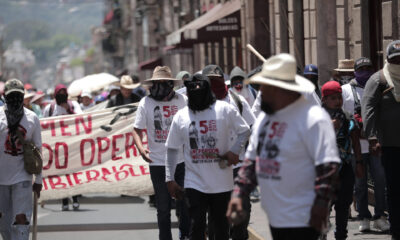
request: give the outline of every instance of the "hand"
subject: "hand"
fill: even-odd
[[[364,176],[365,168],[363,163],[361,162],[357,163],[356,161],[355,174],[356,172],[356,178],[363,178]]]
[[[150,151],[147,149],[142,149],[144,150],[140,151],[140,153],[142,157],[146,162],[150,163],[154,162],[150,159],[149,155]]]
[[[381,146],[377,139],[371,139],[373,140],[369,140],[369,149],[371,154],[375,156],[379,156],[381,152]]]
[[[38,198],[40,198],[40,193],[42,189],[42,184],[40,184],[34,183],[32,187],[32,191],[36,193]]]
[[[227,211],[226,216],[228,219],[228,221],[234,225],[237,225],[241,223],[245,218],[245,214],[247,214],[243,211],[242,204],[242,199],[238,197],[233,197],[229,202]]]
[[[180,186],[174,181],[170,181],[168,182],[167,183],[167,187],[168,191],[172,197],[179,200],[183,199],[183,197],[184,189]]]
[[[236,154],[230,151],[229,151],[222,156],[220,157],[223,159],[227,159],[228,163],[228,166],[233,165],[231,164],[236,165],[239,161],[239,155]]]
[[[341,124],[340,120],[334,119],[332,121],[335,131],[336,130],[340,128],[340,122]]]
[[[329,212],[329,208],[327,204],[327,206],[324,206],[320,204],[316,204],[314,203],[311,210],[311,216],[309,224],[312,227],[319,232],[323,232],[326,228],[328,223],[327,222]]]

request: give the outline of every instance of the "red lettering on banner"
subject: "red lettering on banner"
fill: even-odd
[[[88,183],[92,181],[97,181],[99,176],[100,176],[100,173],[96,170],[89,170],[85,172],[87,173],[86,174],[87,182],[85,183]],[[91,173],[95,173],[94,177],[93,175],[92,177]]]
[[[70,187],[71,186],[72,188],[73,185],[70,175],[71,174],[67,174],[65,175],[67,179],[67,181]]]
[[[112,160],[114,160],[114,161],[122,159],[122,156],[117,157],[116,155],[116,151],[117,153],[120,149],[117,146],[117,139],[119,138],[123,138],[123,134],[118,134],[120,135],[114,135],[112,138]]]
[[[103,153],[107,152],[108,148],[109,150],[110,144],[110,140],[106,137],[99,137],[97,138],[98,150],[98,164],[101,164],[102,163],[101,156]],[[106,146],[104,147],[103,147],[101,142],[104,141],[106,142]]]
[[[43,191],[48,190],[48,186],[47,183],[46,178],[44,178],[42,179],[43,185]]]
[[[51,121],[43,121],[41,122],[41,126],[42,130],[45,130],[49,128],[49,126],[51,130],[51,134],[53,137],[56,136],[55,128],[55,124],[54,120],[49,120]]]
[[[110,182],[112,182],[107,179],[107,175],[111,175],[111,172],[106,168],[102,168],[101,170],[103,175],[102,178],[104,181]]]
[[[75,172],[77,173],[73,173],[73,177],[74,179],[76,184],[82,184],[83,182],[82,183],[81,179],[78,178],[78,176],[84,174],[81,172]]]
[[[51,148],[48,144],[44,143],[42,145],[42,151],[43,153],[43,149],[46,148],[48,150],[49,154],[48,162],[46,166],[43,166],[43,170],[46,170],[50,168],[52,164],[53,160],[53,152]]]
[[[118,182],[119,181],[126,179],[129,175],[130,174],[126,171],[117,171],[116,167],[114,166],[112,167],[114,174],[115,172],[115,178]],[[119,174],[122,174],[120,173],[124,173],[124,177],[122,178],[120,178]]]
[[[75,121],[76,135],[79,135],[80,133],[79,123],[81,123],[86,134],[90,134],[92,131],[92,119],[91,115],[88,115],[87,118],[87,126],[85,125],[85,121],[83,117],[81,116],[75,118]]]
[[[141,165],[140,168],[142,175],[149,175],[150,174],[149,169],[149,168],[150,167],[146,166]]]
[[[81,142],[80,146],[80,150],[81,164],[83,166],[89,166],[93,164],[93,162],[95,155],[95,141],[92,139],[83,139]],[[89,142],[91,146],[91,150],[90,153],[91,153],[89,162],[86,163],[84,157],[85,159],[85,143],[88,142]]]
[[[56,142],[55,147],[55,165],[56,169],[66,169],[68,165],[68,145],[66,143],[62,142]],[[64,165],[60,165],[59,156],[60,158],[59,150],[60,146],[62,146],[64,150]]]
[[[66,125],[64,122],[64,120],[60,120],[61,135],[64,136],[71,136],[71,133],[70,132],[66,132],[65,129],[69,127],[69,125]]]
[[[49,176],[48,178],[50,187],[52,188],[50,189],[64,189],[66,188],[66,184],[61,182],[61,177],[59,176]]]
[[[137,157],[138,155],[137,149],[136,149],[133,138],[133,134],[130,132],[129,132],[125,134],[125,150],[126,158],[130,158],[130,149],[134,150],[133,151],[133,156]],[[132,141],[129,140],[132,138]]]
[[[139,176],[141,175],[139,174],[135,174],[133,167],[131,164],[123,164],[120,168],[121,171],[124,167],[128,166],[126,167],[129,167],[129,169],[128,169],[130,174],[132,177]]]

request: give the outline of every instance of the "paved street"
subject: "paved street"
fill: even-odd
[[[46,203],[43,208],[39,207],[38,220],[38,240],[50,240],[93,239],[100,240],[104,239],[123,240],[139,239],[148,240],[154,240],[158,238],[157,222],[156,217],[156,210],[148,205],[148,197],[121,197],[117,195],[106,194],[86,195],[81,198],[81,207],[79,211],[75,211],[61,212],[61,201],[51,201]],[[252,211],[249,229],[251,234],[251,240],[269,240],[271,239],[266,216],[261,208],[260,202],[252,204]],[[349,239],[359,240],[364,239],[373,240],[390,239],[389,235],[373,231],[369,233],[362,234],[358,232],[358,222],[354,221],[349,221]],[[172,213],[173,228],[172,231],[174,239],[178,239],[178,232],[176,218]],[[333,227],[329,233],[328,239],[333,240]],[[334,211],[331,217],[332,224],[334,224]]]

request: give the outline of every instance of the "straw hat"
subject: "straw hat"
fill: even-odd
[[[263,65],[261,72],[260,72],[244,82],[247,83],[253,83],[258,84],[269,85],[292,91],[304,93],[312,93],[315,88],[313,84],[307,79],[301,76],[296,74],[297,69],[296,62],[295,58],[291,55],[284,53],[270,57]]]
[[[133,82],[132,78],[128,75],[123,75],[121,78],[120,82],[120,86],[128,89],[134,89],[140,86],[140,83],[133,83]]]
[[[342,59],[344,60],[339,60],[338,64],[338,68],[334,69],[335,71],[340,72],[354,72],[354,60],[352,59]]]
[[[152,77],[149,79],[145,80],[145,83],[149,84],[153,81],[165,80],[174,81],[175,86],[176,85],[182,81],[175,78],[173,78],[171,70],[168,66],[158,66],[154,69]]]

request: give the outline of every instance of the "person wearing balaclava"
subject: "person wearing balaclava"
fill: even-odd
[[[43,111],[43,117],[47,117],[65,115],[82,113],[81,107],[78,102],[68,100],[68,94],[66,86],[62,84],[57,84],[54,90],[54,98],[56,99],[46,106]],[[69,203],[68,205],[69,199],[65,197],[62,201],[62,205],[61,210],[64,211],[69,211]],[[80,205],[78,200],[78,196],[72,196],[73,201],[72,205],[74,210],[78,210]]]
[[[378,229],[381,231],[388,231],[390,226],[385,216],[384,210],[386,205],[385,182],[385,176],[383,167],[379,156],[374,156],[370,154],[368,140],[362,137],[360,140],[362,156],[362,163],[365,169],[368,169],[373,180],[374,184],[374,195],[375,199],[374,212],[373,218],[368,208],[368,190],[367,173],[361,178],[356,178],[355,183],[355,197],[358,208],[359,216],[360,220],[359,231],[364,232],[370,230],[370,220],[374,218],[374,228]],[[362,129],[363,124],[361,112],[361,102],[364,92],[364,88],[369,79],[374,72],[373,64],[369,58],[361,57],[355,61],[354,67],[354,71],[355,78],[350,81],[349,83],[342,86],[343,110],[353,115],[354,118]]]
[[[187,100],[185,96],[174,91],[173,87],[181,82],[173,77],[170,68],[166,66],[157,66],[153,72],[152,78],[145,80],[143,84],[150,85],[150,95],[143,97],[139,103],[135,118],[133,135],[134,141],[142,157],[150,166],[150,176],[154,187],[159,235],[160,240],[172,240],[171,225],[171,206],[172,200],[167,188],[165,180],[165,157],[167,150],[165,144],[170,128],[173,119],[176,113],[187,105]],[[181,239],[185,239],[189,236],[190,226],[190,222],[184,201],[177,201],[176,204],[177,211],[180,215],[179,228]],[[179,185],[183,187],[185,172],[182,154],[176,156],[177,165],[174,177]],[[143,146],[142,137],[142,132],[147,130],[148,149]]]
[[[187,203],[192,227],[190,234],[190,239],[205,239],[206,219],[207,209],[212,220],[213,239],[224,240],[229,240],[229,225],[226,215],[227,205],[232,191],[233,175],[232,165],[239,163],[239,154],[247,141],[250,133],[249,127],[240,115],[231,105],[223,101],[216,100],[211,88],[210,78],[202,74],[195,74],[190,81],[185,82],[188,98],[188,106],[178,112],[174,117],[166,143],[167,150],[166,171],[166,179],[171,196],[178,198],[184,197]],[[177,157],[181,150],[181,146],[185,146],[183,150],[185,167],[185,181],[184,189],[175,182],[174,175]],[[237,136],[236,141],[230,145],[231,130]]]
[[[309,64],[304,67],[303,76],[309,80],[314,84],[315,88],[315,92],[320,99],[321,97],[321,93],[318,80],[318,68],[316,65],[312,64]]]
[[[24,93],[24,88],[22,82],[17,79],[12,79],[5,82],[4,93],[5,105],[0,111],[0,124],[1,128],[0,135],[1,148],[0,153],[0,234],[3,239],[15,239],[28,240],[31,216],[33,207],[32,192],[33,190],[39,198],[42,187],[42,174],[36,174],[33,182],[33,175],[28,173],[24,168],[23,147],[17,135],[19,131],[24,139],[31,142],[40,150],[42,144],[40,123],[38,118],[34,113],[23,107]]]
[[[230,89],[237,94],[242,96],[247,101],[251,108],[253,105],[257,94],[255,89],[253,89],[250,85],[244,84],[243,80],[244,81],[247,77],[246,74],[240,67],[236,66],[232,70],[230,74]]]
[[[384,67],[370,77],[365,86],[363,96],[361,102],[361,109],[365,136],[369,143],[370,154],[377,156],[380,154],[386,178],[387,196],[389,214],[390,230],[393,239],[400,239],[400,188],[397,186],[400,181],[400,163],[399,159],[400,153],[400,62],[400,40],[396,40],[388,44],[386,51],[386,61]]]

